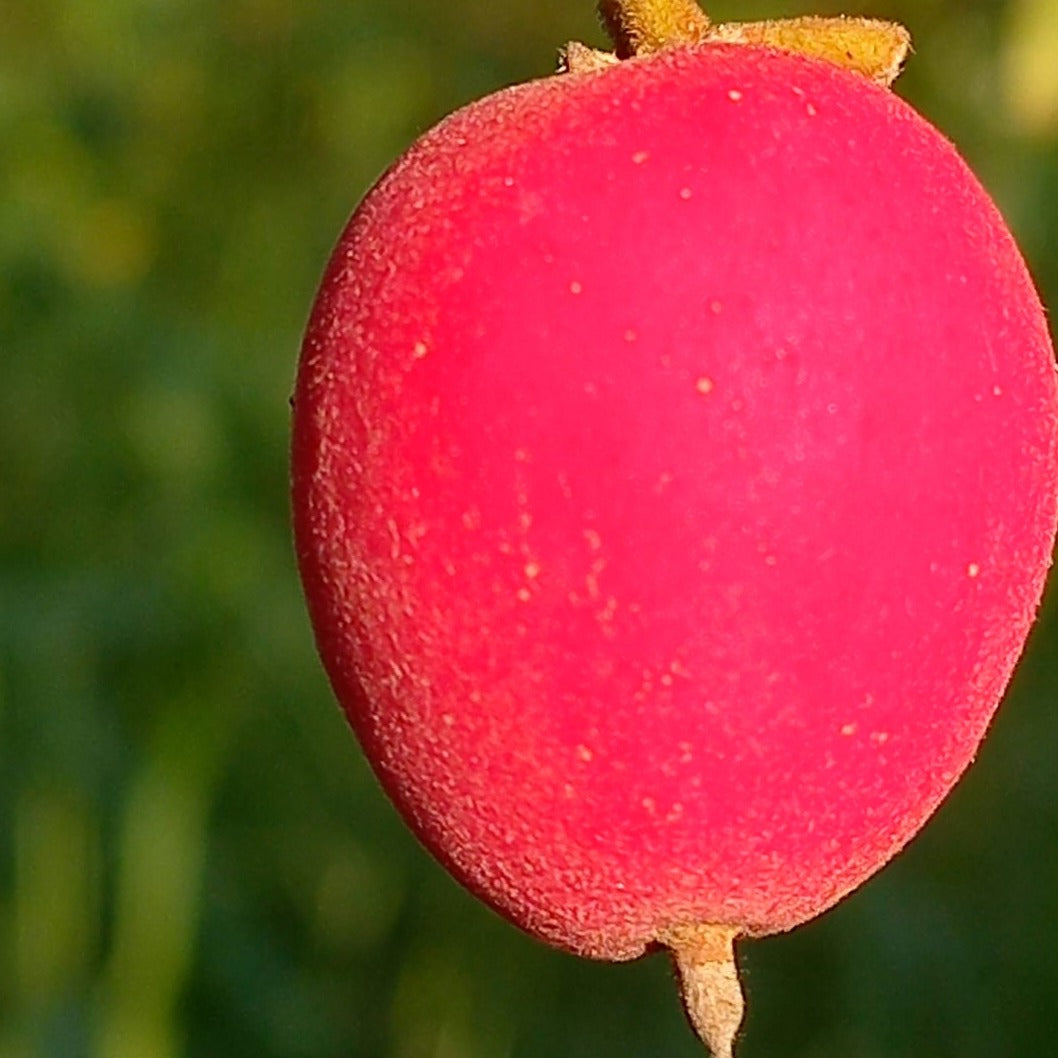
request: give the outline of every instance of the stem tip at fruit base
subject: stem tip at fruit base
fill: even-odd
[[[709,1049],[714,1058],[733,1058],[734,1041],[743,1017],[744,1003],[734,952],[734,941],[739,931],[736,927],[720,925],[690,925],[672,928],[658,939],[671,950],[679,974],[681,994],[687,1015],[695,1031]]]
[[[694,0],[598,0],[598,13],[614,45],[614,53],[604,52],[573,42],[563,50],[561,68],[572,73],[596,71],[623,59],[650,54],[668,47],[718,43],[759,45],[830,61],[888,87],[898,75],[911,48],[910,33],[898,23],[855,17],[812,17],[745,23],[713,24]]]

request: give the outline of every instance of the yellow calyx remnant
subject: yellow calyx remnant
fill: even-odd
[[[899,73],[912,45],[909,32],[898,23],[854,17],[812,17],[745,23],[713,24],[694,0],[598,0],[599,15],[614,44],[614,53],[603,52],[575,42],[563,49],[561,69],[575,73],[602,69],[622,59],[647,55],[669,47],[724,43],[759,45],[821,59],[840,65],[884,86],[890,86]]]

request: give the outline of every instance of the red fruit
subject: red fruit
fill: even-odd
[[[1042,590],[1058,509],[1058,389],[1044,317],[1025,266],[995,207],[947,140],[887,89],[826,62],[754,47],[710,42],[517,86],[461,110],[422,137],[368,195],[339,241],[312,313],[297,381],[292,482],[298,558],[320,651],[336,692],[380,780],[414,831],[462,882],[525,931],[580,955],[630,959],[658,940],[674,945],[785,930],[821,912],[870,876],[912,837],[972,759],[1025,640]]]

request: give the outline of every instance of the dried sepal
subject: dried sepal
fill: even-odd
[[[709,41],[761,45],[826,60],[854,71],[884,86],[889,86],[899,74],[911,48],[911,37],[907,29],[895,22],[840,16],[836,17],[809,17],[748,23],[730,23],[714,26],[709,33]]]
[[[603,51],[575,41],[570,41],[559,53],[558,73],[581,73],[596,72],[616,64],[619,60],[615,53]]]

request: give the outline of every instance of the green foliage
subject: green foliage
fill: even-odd
[[[127,0],[15,0],[4,5],[0,49],[0,1058],[176,1058],[181,1055],[430,1058],[697,1055],[660,959],[619,967],[585,964],[529,942],[462,892],[416,846],[378,791],[334,706],[315,657],[297,585],[287,526],[287,402],[303,320],[330,245],[355,201],[403,145],[448,110],[500,85],[551,71],[557,46],[570,37],[602,43],[588,2],[518,4],[256,0],[143,4]],[[819,1057],[1034,1055],[1051,1051],[1053,995],[1058,991],[1058,718],[1058,614],[1051,607],[983,756],[925,836],[855,899],[793,936],[747,946],[750,1016],[743,1053]],[[1058,304],[1058,75],[1058,25],[1046,1],[849,4],[850,11],[907,19],[920,48],[900,89],[958,141],[1012,219],[1049,303]],[[806,13],[791,2],[717,7],[717,18]]]

